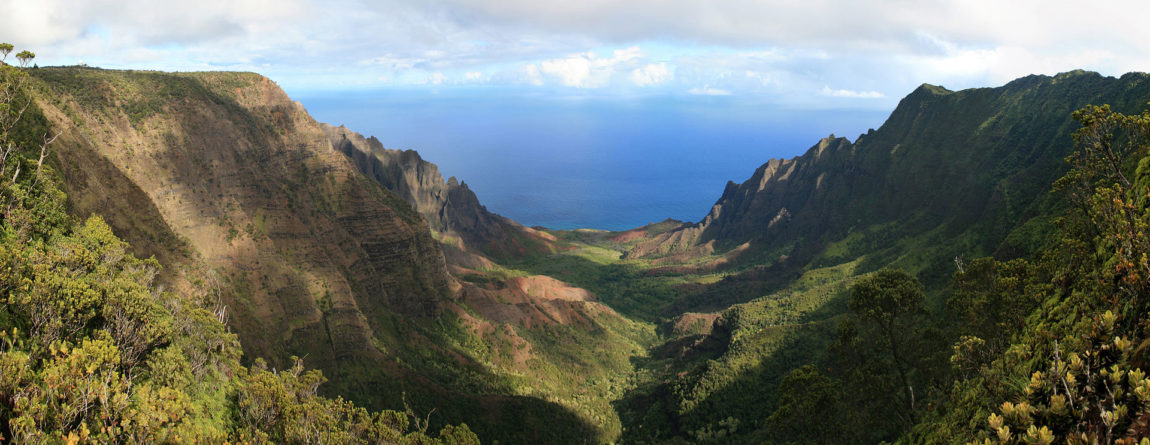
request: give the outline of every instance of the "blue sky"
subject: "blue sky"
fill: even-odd
[[[755,97],[781,107],[887,109],[921,82],[955,88],[998,85],[1030,73],[1052,74],[1082,67],[1109,75],[1150,70],[1150,29],[1141,22],[1146,8],[1142,1],[1000,1],[980,0],[924,1],[656,0],[543,2],[536,0],[201,0],[194,2],[159,2],[151,0],[0,0],[0,39],[39,53],[39,64],[87,64],[105,67],[174,70],[243,70],[264,73],[292,93],[403,88],[433,94],[459,89],[487,89],[498,94],[549,94],[579,96],[724,95]]]

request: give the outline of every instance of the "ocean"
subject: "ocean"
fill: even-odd
[[[695,222],[704,217],[721,194],[727,181],[743,182],[768,159],[796,157],[830,133],[852,139],[882,124],[890,110],[790,110],[758,100],[727,96],[669,96],[626,98],[593,98],[574,96],[507,94],[489,90],[436,93],[403,90],[346,93],[291,92],[316,119],[334,125],[344,125],[366,136],[375,136],[389,149],[416,149],[424,159],[437,164],[442,174],[466,182],[488,209],[526,225],[562,229],[586,228],[623,230],[670,218]]]

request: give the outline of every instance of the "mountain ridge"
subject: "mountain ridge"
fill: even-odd
[[[985,171],[973,172],[976,176],[995,171],[993,156],[1016,159],[1020,153],[1010,153],[1001,147],[979,159],[944,159],[946,155],[929,153],[933,146],[954,145],[959,142],[970,145],[991,143],[990,137],[1011,137],[1011,130],[995,120],[1001,113],[996,107],[1015,106],[1010,101],[1035,100],[1035,89],[1056,88],[1067,82],[1078,83],[1076,87],[1061,87],[1067,91],[1081,90],[1080,86],[1092,83],[1109,83],[1111,89],[1128,84],[1144,87],[1146,75],[1131,73],[1120,78],[1104,78],[1096,73],[1074,71],[1052,76],[1029,76],[1012,81],[1001,87],[951,91],[939,86],[923,84],[903,99],[880,128],[861,135],[853,143],[844,138],[824,138],[801,155],[787,159],[773,159],[762,165],[742,184],[730,182],[708,214],[700,222],[688,223],[655,239],[641,244],[627,254],[636,257],[656,257],[677,250],[694,248],[714,240],[727,249],[748,241],[758,244],[771,244],[768,238],[778,238],[782,220],[799,220],[801,226],[816,229],[803,231],[791,229],[788,238],[808,237],[815,242],[830,231],[842,234],[853,224],[841,220],[843,212],[862,213],[857,206],[847,211],[838,210],[825,203],[819,206],[816,218],[804,217],[800,211],[812,197],[836,193],[844,197],[875,186],[861,187],[858,178],[873,177],[870,181],[888,189],[892,183],[909,183],[905,171],[936,172],[924,175],[930,183],[926,188],[934,193],[952,187],[939,185],[950,182],[958,184],[969,183],[964,172],[953,171],[945,164],[977,162]],[[1057,152],[1039,148],[1032,142],[1022,162],[1043,162],[1042,166],[1031,169],[1044,171],[1049,183],[1055,178],[1063,157],[1069,153],[1069,138],[1052,135],[1044,143],[1057,148]],[[878,220],[893,220],[912,209],[936,207],[951,200],[912,195],[913,204],[892,205],[867,197],[883,215]],[[951,136],[922,134],[925,119],[944,119],[964,126],[952,129],[954,134],[968,134],[965,141],[947,140]],[[965,119],[920,115],[936,102],[964,107]],[[1057,128],[1068,128],[1070,107],[1064,106],[1056,111],[1042,110],[1042,118]],[[906,150],[915,150],[924,161],[907,158]],[[797,182],[810,185],[791,191],[789,185]],[[970,197],[963,199],[983,201],[1002,197]],[[1023,201],[1035,198],[1037,191],[1027,191]],[[916,162],[917,171],[898,162]],[[934,209],[935,214],[949,213],[942,209]],[[993,180],[1010,180],[1001,174]],[[776,243],[766,248],[780,248]]]
[[[548,236],[487,210],[466,184],[453,177],[444,180],[436,165],[423,159],[416,150],[393,150],[385,148],[381,142],[373,136],[367,138],[346,128],[322,124],[334,148],[350,157],[362,172],[410,202],[436,231],[443,235],[459,237],[466,248],[496,258],[505,258],[552,253],[556,248]]]

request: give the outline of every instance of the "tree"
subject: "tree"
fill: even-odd
[[[11,187],[22,187],[17,183],[22,172],[21,157],[32,153],[28,148],[38,143],[38,156],[31,186],[35,187],[41,179],[45,160],[48,153],[48,148],[56,137],[44,129],[43,133],[37,135],[40,139],[35,142],[29,141],[27,135],[19,134],[15,131],[20,123],[28,124],[26,117],[29,112],[35,110],[34,101],[25,89],[28,76],[23,70],[2,63],[14,48],[12,44],[4,43],[0,45],[0,178],[8,179],[8,169],[14,170],[11,176],[11,183],[7,190],[0,190],[0,206],[6,207],[21,192]],[[23,67],[36,56],[33,52],[25,50],[16,55]]]
[[[26,67],[29,61],[30,61],[36,57],[34,53],[30,51],[24,50],[16,55],[17,59],[19,60],[22,67]]]
[[[860,325],[874,333],[863,337],[869,345],[887,356],[890,366],[897,375],[903,401],[901,410],[909,423],[914,424],[916,405],[911,375],[917,360],[912,359],[908,349],[919,336],[917,322],[927,313],[924,305],[925,297],[923,287],[919,281],[903,270],[884,269],[858,281],[852,288],[848,300],[848,308],[852,316],[858,320]]]
[[[1025,324],[1026,317],[1039,303],[1037,291],[1049,287],[1049,280],[1038,265],[1024,259],[1001,262],[991,258],[978,258],[954,274],[954,293],[947,303],[948,309],[958,317],[960,334],[980,338],[994,355],[1008,347],[1012,336]]]
[[[780,383],[778,408],[766,419],[774,440],[791,442],[795,441],[825,444],[841,442],[845,433],[843,429],[845,416],[842,391],[839,382],[820,373],[814,365],[806,365],[789,373]]]

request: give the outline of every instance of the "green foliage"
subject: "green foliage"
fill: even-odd
[[[841,375],[845,403],[852,407],[843,422],[853,427],[843,431],[853,442],[864,443],[882,439],[890,440],[912,426],[932,397],[932,390],[938,383],[939,355],[931,353],[945,343],[940,332],[929,327],[923,288],[916,278],[903,271],[884,269],[859,280],[852,288],[848,302],[849,316],[838,328],[838,340],[831,348],[833,368]]]
[[[962,306],[984,312],[985,321],[969,315],[965,328],[971,335],[956,345],[953,361],[963,369],[950,394],[951,410],[922,424],[916,439],[934,442],[946,436],[950,442],[1003,443],[1136,443],[1150,434],[1146,421],[1150,416],[1150,383],[1143,370],[1150,366],[1145,345],[1150,343],[1145,315],[1150,307],[1147,252],[1150,244],[1150,214],[1145,203],[1150,184],[1146,176],[1147,137],[1150,133],[1150,113],[1128,115],[1112,112],[1108,106],[1090,106],[1073,114],[1083,127],[1073,135],[1078,150],[1067,159],[1074,168],[1055,184],[1072,205],[1060,218],[1057,243],[1032,260],[1010,264],[988,263],[990,269],[960,278]],[[996,347],[973,336],[999,339],[1009,347]]]
[[[27,50],[24,50],[16,54],[16,58],[19,60],[21,67],[26,67],[29,62],[36,57],[35,53]]]
[[[258,366],[250,371],[239,365],[239,342],[224,324],[225,312],[213,301],[197,301],[167,292],[153,283],[161,267],[155,259],[137,259],[102,219],[96,215],[77,225],[68,214],[58,176],[46,161],[51,137],[25,88],[27,76],[21,69],[0,64],[0,191],[0,441],[7,443],[221,443],[228,441],[307,443],[477,443],[476,436],[465,426],[443,428],[436,440],[407,422],[407,415],[391,411],[371,413],[340,399],[326,399],[315,394],[323,378],[317,371],[303,373],[301,364],[279,373]],[[16,55],[25,65],[34,55],[26,51]],[[0,49],[5,57],[13,48],[5,43]]]
[[[781,442],[795,442],[830,443],[840,440],[846,435],[844,421],[848,414],[845,410],[844,397],[840,383],[822,374],[811,364],[790,372],[779,385],[779,405],[767,420],[768,429],[772,432],[773,440]]]
[[[466,425],[445,427],[439,434],[439,440],[434,440],[425,435],[427,425],[409,412],[386,411],[371,413],[341,398],[329,399],[317,395],[317,389],[325,380],[319,371],[304,371],[302,360],[296,359],[292,368],[281,371],[270,370],[262,360],[258,360],[250,370],[240,377],[242,383],[236,395],[237,403],[236,412],[237,438],[245,442],[374,444],[379,443],[414,444],[478,444],[478,440],[471,434]],[[419,424],[421,428],[408,433],[412,423]]]
[[[646,275],[651,266],[641,261],[620,260],[622,253],[612,248],[618,247],[608,244],[590,245],[579,243],[577,248],[564,251],[544,257],[505,262],[508,268],[520,270],[520,274],[547,275],[591,291],[605,304],[625,315],[646,322],[656,321],[677,295],[672,286],[684,282],[683,278],[667,277],[658,277]]]
[[[1015,403],[1008,401],[1002,403],[999,414],[989,414],[987,424],[996,443],[1052,443],[1057,436],[1071,443],[1108,443],[1133,444],[1150,433],[1146,419],[1150,418],[1150,379],[1131,363],[1133,344],[1125,336],[1115,336],[1117,315],[1109,311],[1095,317],[1082,339],[1083,354],[1069,353],[1064,357],[1055,342],[1050,369],[1033,371],[1023,399]],[[991,437],[982,442],[992,442]]]
[[[1051,291],[1049,283],[1034,279],[1043,275],[1028,261],[1020,258],[1002,263],[991,258],[979,258],[964,266],[954,274],[955,290],[953,295],[948,301],[948,309],[960,318],[962,334],[980,337],[984,343],[989,342],[995,353],[1001,352],[1009,342],[1011,338],[1024,324],[1027,316],[1041,301],[1040,296]]]
[[[906,320],[925,313],[925,296],[922,284],[916,279],[904,271],[898,270],[884,269],[858,282],[852,287],[848,307],[852,314],[864,321],[877,324],[891,342],[897,341],[894,337],[905,327]]]
[[[0,351],[0,418],[9,430],[4,436],[19,444],[76,438],[82,441],[145,442],[220,441],[228,437],[249,441],[355,443],[431,443],[421,431],[409,432],[404,415],[389,411],[373,414],[340,399],[324,399],[315,393],[323,378],[317,371],[303,372],[299,361],[290,371],[275,373],[259,364],[249,372],[238,365],[238,344],[216,316],[200,306],[170,294],[152,292],[150,284],[157,267],[154,260],[135,259],[97,216],[70,234],[36,245],[0,244],[6,277],[3,347]],[[443,436],[454,440],[473,438],[464,426],[446,430]],[[235,419],[220,416],[219,409],[237,412]]]

